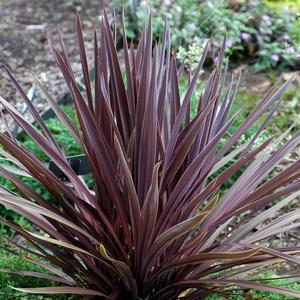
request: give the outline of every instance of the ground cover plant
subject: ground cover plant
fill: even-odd
[[[300,298],[300,292],[272,285],[257,276],[276,265],[288,269],[290,265],[299,265],[300,247],[269,248],[267,241],[272,236],[299,226],[297,209],[282,216],[276,213],[300,195],[299,160],[293,163],[278,174],[272,172],[281,160],[299,144],[299,133],[286,141],[287,131],[276,139],[270,138],[261,143],[256,143],[270,118],[277,111],[281,96],[293,78],[284,83],[280,80],[272,87],[235,132],[228,136],[228,132],[239,112],[231,116],[230,111],[238,89],[239,77],[226,86],[228,66],[223,64],[226,45],[225,39],[215,62],[215,66],[203,91],[198,98],[197,115],[191,118],[191,100],[209,48],[208,44],[184,94],[180,100],[179,83],[183,68],[178,68],[175,55],[171,55],[170,32],[167,24],[161,42],[152,45],[152,20],[150,16],[135,50],[124,37],[124,52],[125,78],[123,76],[116,49],[116,23],[111,24],[104,13],[100,35],[94,32],[94,83],[90,78],[89,66],[85,51],[81,22],[78,14],[75,20],[85,88],[83,94],[76,83],[67,51],[62,38],[59,48],[50,43],[51,50],[69,88],[79,123],[73,123],[51,97],[36,77],[36,83],[60,120],[64,123],[88,159],[93,177],[93,187],[87,186],[68,162],[63,151],[9,70],[4,67],[13,84],[28,106],[40,129],[37,129],[24,119],[21,114],[2,97],[0,101],[10,115],[43,151],[66,175],[67,180],[62,180],[49,170],[48,165],[12,136],[7,122],[7,133],[0,133],[0,142],[4,148],[1,154],[13,163],[15,170],[0,169],[1,174],[16,186],[16,192],[1,188],[0,203],[23,216],[34,225],[30,230],[3,218],[2,223],[14,229],[22,238],[6,242],[16,254],[23,251],[23,259],[45,269],[45,273],[30,274],[57,282],[57,287],[23,288],[17,287],[17,291],[41,294],[68,294],[85,295],[84,299],[94,298],[121,299],[200,299],[213,294],[238,295],[252,289]],[[50,196],[49,202],[17,176],[21,170],[44,186]],[[265,119],[249,141],[234,148],[247,131],[261,118]],[[218,193],[226,181],[243,167],[247,167],[235,183],[224,193]],[[212,175],[225,166],[235,157],[236,161],[211,180]],[[256,230],[258,224],[264,225],[262,229]],[[268,206],[276,200],[276,205]]]
[[[172,41],[175,45],[180,45],[180,52],[183,60],[193,65],[197,63],[198,58],[208,38],[217,45],[222,42],[223,33],[226,28],[228,34],[226,47],[227,53],[231,55],[231,63],[240,63],[246,60],[248,64],[253,66],[254,70],[258,72],[273,69],[285,70],[290,69],[299,69],[299,41],[300,37],[299,22],[296,16],[298,4],[294,1],[268,1],[258,0],[246,1],[214,0],[198,1],[190,0],[186,1],[160,0],[155,0],[150,2],[155,11],[154,22],[154,34],[156,39],[162,34],[165,15],[173,28]],[[142,25],[147,14],[147,6],[146,1],[120,1],[121,5],[126,5],[127,11],[127,19],[130,25],[130,38],[137,38],[139,34],[139,28],[137,24]],[[210,54],[211,62],[214,57],[213,49]]]

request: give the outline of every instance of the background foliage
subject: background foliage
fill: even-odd
[[[182,45],[181,53],[186,51],[185,59],[189,58],[191,65],[195,63],[194,57],[199,56],[205,42],[209,37],[219,46],[226,27],[228,37],[227,46],[228,53],[232,56],[230,61],[238,63],[246,59],[248,63],[253,65],[256,72],[268,69],[299,69],[299,45],[300,38],[299,23],[297,15],[297,2],[271,1],[267,2],[260,0],[247,1],[213,0],[202,1],[160,0],[152,0],[151,5],[154,17],[154,36],[156,40],[162,33],[163,27],[166,15],[169,23],[174,30],[172,38],[174,45]],[[119,4],[118,8],[124,5],[127,9],[128,34],[130,38],[136,39],[148,12],[146,1],[124,1]],[[214,57],[214,50],[210,56]]]

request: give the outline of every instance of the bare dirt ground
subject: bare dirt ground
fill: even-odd
[[[0,0],[0,64],[4,64],[8,66],[15,76],[20,82],[26,91],[31,87],[33,80],[30,72],[33,72],[39,76],[53,96],[57,97],[64,92],[65,86],[50,52],[48,44],[48,37],[56,43],[58,35],[58,24],[62,25],[65,40],[70,56],[74,63],[73,68],[78,75],[81,69],[77,49],[77,42],[75,34],[75,12],[79,11],[82,21],[85,34],[87,53],[90,54],[92,49],[92,28],[94,23],[97,27],[100,23],[99,17],[102,12],[102,8],[105,3],[101,0]],[[18,107],[22,106],[22,102],[16,94],[9,81],[5,78],[4,71],[0,70],[0,95],[13,103]],[[38,101],[37,106],[43,106],[43,102]]]
[[[65,85],[63,79],[60,75],[49,49],[48,38],[55,44],[58,37],[58,24],[62,27],[64,35],[64,39],[72,61],[74,70],[77,75],[81,75],[81,68],[78,55],[75,25],[75,15],[77,10],[80,14],[82,21],[88,57],[92,59],[93,50],[92,35],[92,29],[94,24],[99,28],[103,7],[109,7],[116,2],[105,0],[0,0],[0,64],[6,64],[27,92],[32,85],[33,81],[31,73],[35,73],[43,82],[51,94],[57,99],[65,92]],[[271,85],[270,79],[264,74],[256,74],[250,71],[247,66],[242,66],[235,70],[236,74],[240,69],[244,69],[240,90],[249,91],[250,88],[258,97],[264,93]],[[5,77],[4,71],[0,69],[0,96],[8,100],[21,109],[23,103],[8,80]],[[43,110],[45,103],[39,96],[34,104],[41,110]]]

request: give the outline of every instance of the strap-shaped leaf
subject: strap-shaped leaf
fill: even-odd
[[[95,290],[77,287],[62,286],[56,287],[51,287],[31,288],[18,288],[10,286],[13,289],[20,292],[32,294],[46,294],[51,295],[64,294],[85,295],[98,296],[103,297],[107,299],[109,299],[110,298],[106,295]]]

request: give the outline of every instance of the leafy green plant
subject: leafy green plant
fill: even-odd
[[[246,60],[253,65],[256,72],[271,69],[298,69],[300,51],[297,46],[300,38],[299,25],[295,17],[295,12],[285,7],[279,11],[272,9],[262,0],[244,1],[235,1],[213,0],[200,1],[190,0],[186,1],[160,0],[151,1],[151,6],[154,11],[154,37],[157,41],[163,32],[165,17],[173,29],[172,42],[176,47],[180,44],[179,58],[190,65],[195,66],[207,39],[212,39],[217,46],[221,44],[225,28],[227,32],[227,51],[232,57],[232,61],[240,62]],[[135,18],[128,14],[127,20],[129,25],[130,38],[135,39],[139,36],[139,29],[143,24],[149,9],[145,1],[137,1]],[[238,9],[233,6],[231,2],[239,2]],[[210,55],[213,60],[215,52],[213,48]],[[130,6],[128,1],[122,1],[121,3]]]
[[[298,209],[280,217],[276,213],[300,194],[300,161],[296,161],[278,174],[273,172],[280,161],[298,145],[300,138],[298,134],[284,143],[286,132],[277,140],[268,139],[262,143],[256,143],[267,123],[277,109],[280,98],[292,79],[282,84],[278,80],[234,133],[227,135],[238,114],[230,115],[230,111],[237,92],[239,80],[225,89],[228,66],[223,67],[226,39],[222,44],[214,70],[199,97],[196,115],[192,119],[190,108],[191,102],[208,50],[207,46],[182,98],[180,96],[179,84],[181,73],[177,68],[176,57],[170,55],[170,32],[167,26],[162,41],[153,47],[151,16],[136,49],[129,48],[124,38],[124,60],[126,81],[123,77],[115,46],[116,42],[106,14],[104,14],[100,40],[94,31],[94,59],[95,75],[93,84],[90,78],[80,19],[75,18],[85,89],[84,95],[76,83],[67,51],[62,39],[60,49],[51,45],[51,50],[70,90],[79,124],[73,123],[50,96],[36,77],[36,83],[60,120],[65,125],[88,159],[93,177],[92,189],[85,184],[69,164],[63,151],[11,73],[6,69],[11,81],[27,104],[40,129],[37,129],[25,120],[11,104],[0,97],[2,105],[57,167],[63,171],[68,179],[63,181],[48,169],[48,165],[11,136],[9,129],[7,134],[0,133],[0,142],[5,149],[2,154],[14,164],[15,171],[1,168],[0,172],[16,186],[16,193],[1,188],[0,203],[22,215],[34,225],[35,230],[29,230],[13,222],[2,219],[3,223],[17,231],[28,243],[11,241],[12,245],[21,249],[30,260],[52,274],[51,279],[58,283],[58,287],[15,288],[19,291],[40,294],[71,294],[84,295],[88,298],[127,299],[201,299],[212,294],[240,294],[244,290],[252,289],[296,297],[300,297],[300,292],[270,285],[252,276],[273,266],[286,262],[299,265],[299,247],[285,248],[269,248],[266,239],[298,226]],[[13,173],[25,172],[46,188],[51,196],[49,202]],[[245,134],[261,117],[265,119],[254,135],[246,144],[238,145]],[[244,167],[247,167],[235,183],[221,195],[219,191],[229,178]],[[211,181],[211,177],[233,159],[237,160]],[[257,224],[263,224],[263,229],[256,231]],[[280,198],[274,206],[267,206]],[[122,36],[126,36],[124,23]],[[240,221],[241,214],[247,217]]]
[[[188,44],[204,35],[198,22],[202,20],[202,5],[197,1],[175,0],[177,1],[169,0],[155,0],[151,2],[151,11],[153,14],[153,35],[155,40],[160,38],[163,33],[164,24],[166,19],[173,29],[171,38],[174,45]],[[149,7],[147,1],[141,0],[136,2],[135,9],[132,9],[132,1],[130,0],[112,2],[113,7],[118,9],[125,7],[126,12],[125,17],[127,28],[127,37],[134,40],[138,39],[140,31],[144,24],[145,19],[149,12]],[[225,1],[219,0],[220,4],[216,5],[216,9],[221,7]]]
[[[281,68],[281,69],[294,68],[297,66],[296,62],[299,61],[299,55],[297,47],[297,43],[300,37],[300,32],[296,21],[294,15],[291,15],[288,10],[280,13],[273,12],[270,16],[265,9],[266,15],[261,16],[258,29],[255,36],[258,44],[258,60],[254,66],[257,71],[268,69]]]

